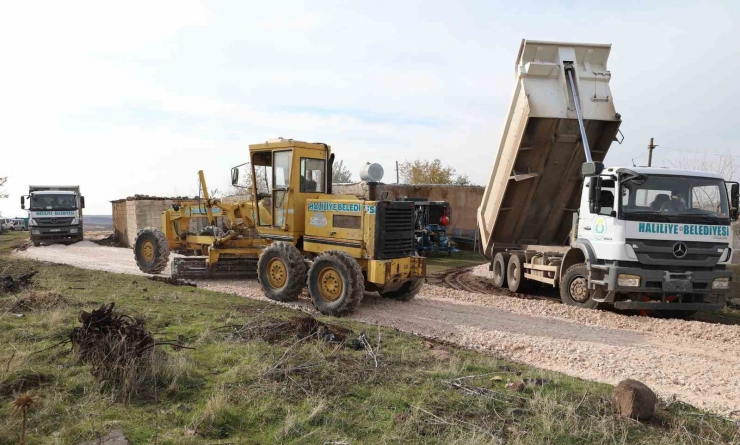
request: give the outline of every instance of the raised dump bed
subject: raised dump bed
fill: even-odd
[[[558,246],[567,246],[574,212],[579,208],[582,180],[581,165],[587,161],[567,70],[573,69],[573,80],[593,161],[602,162],[612,142],[617,140],[621,120],[615,109],[609,84],[611,74],[606,67],[611,45],[531,41],[524,40],[521,45],[516,68],[517,82],[490,177],[478,213],[478,225],[481,237],[481,252],[490,259],[495,252],[510,249],[559,251]]]

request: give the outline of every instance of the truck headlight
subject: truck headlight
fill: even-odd
[[[729,289],[730,285],[730,281],[728,277],[724,277],[720,278],[717,278],[713,280],[711,288],[714,290],[725,290]]]
[[[36,230],[31,230],[31,234],[36,235],[40,235],[40,230],[34,229]]]
[[[29,226],[35,226],[37,225],[36,221],[32,218],[30,218],[29,221]]]
[[[624,274],[619,274],[617,281],[619,286],[624,287],[639,287],[640,285],[641,277],[636,275]]]
[[[69,231],[70,234],[76,234],[78,233],[78,229],[76,228],[71,228]]]

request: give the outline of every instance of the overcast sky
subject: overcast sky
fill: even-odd
[[[521,38],[613,44],[608,66],[612,74],[611,87],[626,139],[623,145],[612,145],[607,164],[644,163],[648,138],[656,137],[655,166],[682,157],[697,157],[685,151],[740,154],[738,128],[740,2],[699,2],[685,6],[675,1],[568,2],[332,1],[233,1],[197,2],[181,1],[1,2],[0,12],[0,176],[8,176],[9,199],[0,200],[0,211],[6,216],[23,215],[18,200],[30,184],[80,184],[87,203],[86,214],[111,214],[110,200],[135,194],[196,195],[198,169],[204,169],[211,189],[228,185],[230,167],[247,161],[248,145],[279,136],[328,143],[355,175],[367,160],[383,164],[388,182],[395,180],[394,161],[438,158],[483,185],[492,164],[515,81],[514,68]]]

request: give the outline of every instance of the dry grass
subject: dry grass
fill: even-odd
[[[132,443],[313,443],[535,444],[550,443],[657,444],[680,443],[707,444],[740,442],[737,425],[679,403],[660,405],[655,422],[639,423],[615,417],[608,404],[611,386],[589,382],[449,347],[452,358],[438,360],[423,340],[406,334],[340,320],[325,320],[351,330],[350,341],[364,330],[376,351],[378,331],[383,339],[375,356],[300,336],[240,335],[238,328],[258,326],[265,317],[285,323],[298,312],[222,294],[153,282],[145,279],[0,258],[0,265],[21,272],[31,267],[41,270],[29,292],[64,295],[65,305],[37,306],[22,318],[0,315],[0,445],[18,443],[21,420],[9,410],[14,395],[32,390],[39,398],[29,418],[28,443],[78,443],[91,440],[113,428],[122,428]],[[114,301],[126,313],[143,320],[156,341],[171,341],[182,337],[193,350],[156,349],[156,354],[147,357],[146,392],[129,402],[116,397],[107,385],[92,378],[90,365],[77,362],[64,346],[33,354],[63,340],[77,324],[78,309],[91,309],[106,301]],[[507,380],[542,377],[550,382],[541,387],[529,385],[524,392],[513,395],[504,388]],[[486,390],[464,391],[449,384],[462,378],[471,387]],[[503,377],[501,381],[491,381],[492,372]],[[238,329],[219,329],[228,324]],[[10,304],[3,296],[0,304]]]

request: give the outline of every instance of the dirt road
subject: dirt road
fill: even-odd
[[[665,398],[676,395],[678,399],[707,410],[733,416],[740,415],[740,326],[717,325],[695,321],[652,319],[569,307],[550,300],[528,300],[428,285],[412,302],[403,303],[390,301],[368,294],[352,319],[373,323],[491,353],[513,360],[575,376],[614,384],[625,378],[635,378],[644,382]],[[32,247],[15,255],[105,271],[142,275],[135,265],[132,250],[99,246],[89,241],[69,246]],[[198,282],[199,287],[265,300],[255,280],[204,280]],[[290,306],[313,312],[308,296],[304,296]],[[477,273],[486,274],[482,267]]]

